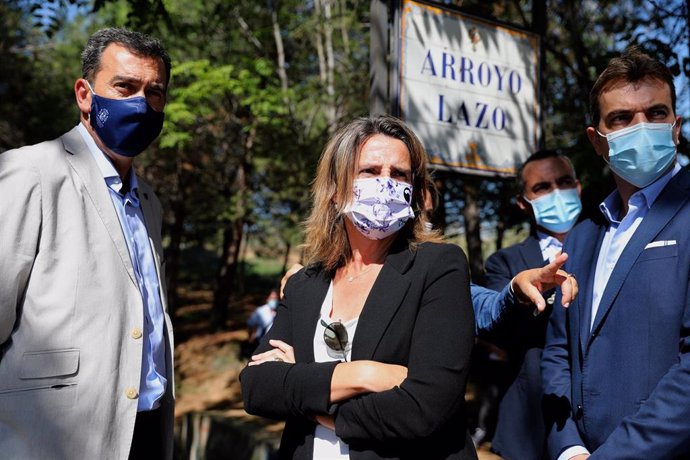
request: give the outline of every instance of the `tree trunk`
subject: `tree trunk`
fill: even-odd
[[[333,33],[331,0],[315,0],[314,4],[315,8],[315,13],[318,25],[316,35],[317,54],[319,59],[319,66],[321,83],[325,85],[327,99],[325,111],[329,134],[333,134],[337,127],[337,113],[335,87],[334,83],[335,63],[334,50],[332,37]]]
[[[171,318],[174,318],[177,310],[180,306],[180,300],[177,288],[179,284],[180,249],[183,233],[183,225],[186,213],[183,199],[180,199],[172,204],[173,216],[173,222],[169,230],[169,243],[166,253],[166,272],[168,292],[168,312]]]
[[[326,66],[327,85],[326,90],[328,97],[328,104],[326,110],[329,130],[329,134],[333,134],[337,127],[337,121],[338,117],[336,103],[336,98],[334,82],[335,65],[334,50],[332,37],[333,32],[331,0],[323,0],[324,12],[323,30],[325,42]]]
[[[288,269],[287,265],[289,262],[289,258],[291,247],[290,241],[286,241],[286,248],[282,266],[281,273],[282,274],[286,273],[287,269]]]
[[[547,11],[546,0],[533,0],[532,7],[532,31],[540,36],[540,45],[539,74],[538,76],[540,88],[539,94],[540,100],[538,101],[540,109],[538,114],[539,132],[539,136],[537,142],[537,149],[543,149],[545,144],[545,137],[543,132],[544,122],[544,117],[543,113],[545,104],[543,98],[546,93],[546,80],[545,76],[546,62],[546,50],[545,46],[547,27]]]
[[[228,305],[233,292],[245,222],[245,217],[247,213],[246,200],[248,193],[248,176],[254,140],[256,135],[256,127],[252,126],[243,143],[243,154],[234,185],[232,189],[237,195],[235,218],[223,232],[223,252],[221,256],[217,277],[217,283],[211,315],[211,330],[221,330],[225,328]]]
[[[513,205],[511,202],[512,192],[513,188],[511,182],[513,180],[505,179],[499,184],[500,189],[499,192],[499,202],[497,215],[496,236],[496,251],[500,250],[503,246],[503,242],[506,230],[508,226],[508,221],[511,215]]]
[[[274,6],[274,2],[270,2],[271,8],[271,17],[273,34],[276,48],[277,64],[277,71],[281,84],[281,88],[283,95],[283,101],[286,106],[289,109],[290,113],[294,113],[287,95],[288,94],[289,82],[286,69],[286,65],[284,45],[278,21],[278,12]]]
[[[465,204],[463,211],[464,220],[469,262],[472,281],[477,284],[483,284],[484,278],[484,272],[480,230],[480,218],[478,196],[479,183],[477,178],[467,175],[463,175],[463,188]]]
[[[234,232],[235,226],[231,224],[226,227],[223,232],[223,241],[222,245],[223,249],[216,278],[216,286],[210,320],[211,324],[211,330],[216,331],[224,329],[227,318],[227,310],[232,289],[232,283],[234,278],[235,262],[233,250],[235,237]]]

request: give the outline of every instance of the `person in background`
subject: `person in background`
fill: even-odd
[[[161,238],[162,210],[155,193],[134,173],[133,160],[161,133],[172,61],[159,41],[141,33],[111,27],[92,34],[82,54],[82,76],[73,85],[81,123],[60,138],[0,154],[0,352],[0,457],[11,459],[172,459],[174,404],[172,329],[166,310],[166,291]]]
[[[636,48],[630,48],[610,61],[593,86],[590,99],[592,125],[585,130],[594,150],[609,165],[617,187],[600,205],[601,213],[577,225],[568,235],[564,248],[571,256],[566,265],[580,280],[584,294],[574,300],[567,312],[555,307],[548,328],[542,363],[543,384],[550,417],[547,421],[549,456],[555,459],[677,459],[690,457],[690,234],[690,174],[677,163],[677,146],[680,141],[681,116],[676,115],[674,77],[665,65]]]
[[[521,242],[495,252],[486,261],[486,288],[500,289],[522,270],[544,266],[553,261],[563,248],[563,242],[569,230],[575,225],[582,208],[580,199],[581,187],[572,164],[567,157],[553,150],[543,150],[532,154],[519,168],[516,178],[517,206],[529,216],[532,230],[527,238]],[[514,460],[526,458],[538,460],[544,458],[546,453],[546,438],[542,410],[542,391],[540,365],[547,325],[556,291],[547,291],[544,295],[547,307],[544,313],[536,316],[517,310],[505,320],[489,339],[493,345],[505,351],[506,358],[501,367],[501,396],[498,408],[496,428],[492,441],[492,450],[507,460]]]
[[[241,356],[244,359],[249,359],[258,345],[260,340],[268,331],[271,327],[273,323],[279,299],[278,292],[276,289],[272,289],[266,299],[266,303],[256,308],[249,317],[247,321],[248,333],[247,341],[243,345]]]

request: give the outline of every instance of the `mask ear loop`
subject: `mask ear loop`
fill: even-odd
[[[92,99],[96,94],[87,78],[83,78],[86,83],[92,95]],[[90,121],[90,118],[91,112],[89,112],[87,117],[87,121]]]

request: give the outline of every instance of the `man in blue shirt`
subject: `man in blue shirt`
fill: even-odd
[[[676,161],[681,119],[675,112],[675,92],[673,76],[666,66],[633,47],[611,61],[594,84],[590,99],[592,124],[586,131],[595,151],[610,166],[617,188],[600,205],[601,214],[576,226],[567,237],[564,249],[572,256],[566,267],[578,277],[583,292],[566,311],[555,307],[547,330],[547,339],[542,361],[544,392],[547,398],[550,457],[559,459],[614,458],[675,459],[690,456],[690,248],[690,176]]]
[[[470,291],[475,317],[475,329],[477,333],[482,334],[490,333],[504,321],[506,317],[518,310],[523,311],[529,311],[531,315],[537,316],[548,307],[541,293],[560,287],[562,294],[562,305],[566,309],[570,302],[578,296],[578,284],[574,277],[560,269],[569,257],[564,253],[555,257],[553,261],[543,267],[525,270],[519,273],[499,291],[496,291],[471,283]],[[286,273],[281,280],[281,286],[280,293],[281,297],[286,283],[289,278],[304,267],[300,264],[294,264]]]
[[[170,59],[159,41],[146,35],[122,29],[110,28],[97,31],[89,40],[82,54],[82,74],[73,87],[81,117],[79,125],[58,139],[0,154],[0,299],[0,451],[3,458],[66,458],[172,459],[173,388],[172,331],[167,313],[162,258],[160,203],[151,189],[134,173],[133,160],[161,133],[171,66]]]

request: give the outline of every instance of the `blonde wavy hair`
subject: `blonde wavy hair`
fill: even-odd
[[[379,134],[398,139],[405,144],[410,155],[413,183],[412,208],[415,214],[414,219],[410,219],[401,230],[411,249],[421,242],[441,240],[439,232],[426,230],[425,197],[434,187],[426,166],[427,156],[423,146],[417,137],[403,121],[389,115],[381,115],[375,117],[357,118],[337,131],[329,141],[319,159],[316,176],[313,182],[311,191],[313,206],[310,214],[304,223],[306,236],[303,247],[306,265],[321,265],[327,271],[332,273],[351,259],[352,253],[345,227],[343,210],[350,200],[352,193],[352,184],[357,175],[357,168],[361,147],[373,136]]]

